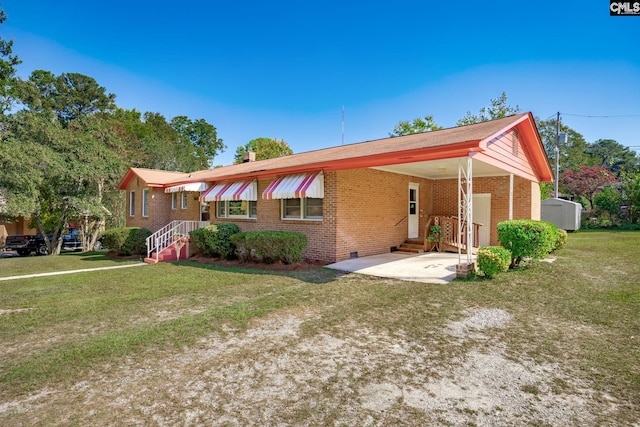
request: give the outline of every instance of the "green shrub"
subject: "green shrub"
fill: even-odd
[[[117,228],[106,230],[102,235],[103,245],[121,255],[125,255],[125,256],[137,254],[141,255],[145,255],[147,250],[146,245],[146,238],[150,236],[152,232],[146,228],[132,227],[126,227],[122,228]]]
[[[568,240],[568,234],[566,230],[560,229],[556,229],[556,239],[553,251],[563,248],[566,244]]]
[[[219,223],[210,225],[205,228],[192,231],[190,236],[195,245],[204,255],[213,256],[218,256],[225,259],[232,259],[235,255],[235,246],[231,240],[231,236],[240,232],[239,225],[232,223]]]
[[[231,238],[236,247],[236,252],[239,258],[245,261],[251,260],[254,256],[261,258],[264,263],[273,263],[277,261],[281,261],[285,264],[292,264],[302,261],[305,252],[307,247],[307,237],[302,233],[278,231],[261,231],[257,232],[238,233]]]
[[[247,236],[251,233],[243,232],[234,234],[230,238],[231,242],[235,245],[236,251],[236,255],[241,261],[246,262],[250,261],[252,258],[252,250],[248,247]]]
[[[497,227],[498,235],[498,240],[503,247],[510,251],[511,255],[511,268],[517,266],[523,258],[541,259],[548,255],[554,248],[557,240],[556,226],[548,222],[532,220],[510,220],[498,223]]]
[[[206,243],[208,235],[212,232],[206,228],[201,228],[192,231],[189,233],[191,242],[198,250],[200,254],[204,255],[213,256],[213,254],[209,251],[209,247]]]
[[[511,261],[511,254],[508,250],[501,246],[487,246],[478,248],[478,253],[477,262],[479,271],[489,278],[493,277],[499,273],[506,272],[509,268]]]

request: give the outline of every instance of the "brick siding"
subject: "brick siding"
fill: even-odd
[[[325,189],[322,220],[301,220],[281,219],[281,200],[257,200],[257,218],[251,219],[229,218],[216,218],[215,203],[210,203],[210,222],[215,223],[230,222],[238,225],[242,231],[259,231],[263,230],[292,231],[304,233],[308,239],[308,247],[304,258],[325,262],[333,262],[349,258],[355,252],[359,257],[388,252],[394,247],[405,241],[408,235],[408,203],[409,183],[419,183],[419,235],[423,238],[425,224],[429,216],[437,214],[457,216],[457,179],[432,180],[366,168],[324,173]],[[140,179],[134,179],[127,188],[127,225],[145,227],[155,231],[175,219],[200,220],[200,206],[197,193],[188,193],[188,209],[182,210],[179,192],[177,209],[171,210],[171,194],[165,194],[162,189],[150,189],[151,200],[148,218],[141,218],[142,189],[147,185]],[[509,218],[509,176],[473,178],[473,194],[491,193],[491,245],[497,244],[496,224]],[[540,190],[538,184],[519,177],[514,177],[514,192],[513,219],[524,218],[540,219]],[[136,194],[136,216],[129,217],[129,193],[132,189]],[[273,180],[265,179],[258,181],[258,195],[262,193]]]
[[[146,228],[154,232],[161,228],[173,220],[200,220],[200,203],[198,199],[200,192],[187,192],[187,209],[182,209],[181,200],[181,193],[178,193],[178,200],[177,209],[172,209],[171,193],[164,193],[164,189],[158,188],[149,188],[146,183],[140,178],[136,176],[128,185],[126,189],[126,223],[128,227],[137,227]],[[149,209],[147,218],[142,216],[142,193],[145,188],[149,189]],[[135,191],[135,215],[130,217],[130,192]]]

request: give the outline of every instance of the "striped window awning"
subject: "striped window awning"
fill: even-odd
[[[251,180],[247,181],[239,181],[220,183],[213,186],[200,196],[200,201],[203,202],[226,201],[237,201],[241,200],[252,201],[257,201],[257,184],[256,180]]]
[[[262,199],[273,199],[310,198],[324,198],[324,174],[320,171],[318,172],[290,175],[278,177],[270,184],[262,194]]]
[[[201,192],[207,189],[207,182],[197,182],[195,183],[191,183],[174,186],[165,188],[165,193],[172,193],[185,191],[188,192]]]

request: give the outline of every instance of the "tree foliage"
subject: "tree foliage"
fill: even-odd
[[[586,165],[592,166],[595,165],[592,159],[586,152],[588,144],[584,138],[583,135],[561,122],[560,125],[560,133],[567,134],[567,143],[562,143],[559,149],[559,176],[566,170],[579,170],[581,166]],[[555,163],[555,152],[557,128],[557,122],[555,119],[549,120],[544,120],[536,119],[537,126],[548,158],[552,164]]]
[[[622,183],[621,187],[622,195],[622,202],[626,207],[628,214],[628,218],[629,222],[634,223],[640,222],[640,171],[636,171],[635,173],[624,173],[622,177]]]
[[[221,139],[217,138],[217,129],[203,119],[198,119],[194,121],[185,116],[176,116],[171,121],[171,125],[178,135],[178,141],[176,145],[187,154],[191,154],[195,162],[194,166],[191,170],[195,170],[206,169],[212,166],[214,158],[218,152],[224,151],[226,147]]]
[[[0,39],[0,100],[3,110],[0,137],[0,216],[7,221],[18,217],[31,218],[41,235],[53,234],[49,253],[59,253],[66,225],[82,226],[86,247],[91,248],[104,225],[122,226],[124,222],[125,199],[116,187],[129,165],[188,172],[208,167],[217,153],[225,148],[214,126],[202,119],[192,120],[185,116],[177,116],[169,121],[159,113],[141,113],[134,110],[118,109],[114,96],[91,77],[77,73],[64,73],[57,76],[47,70],[35,70],[26,81],[15,77],[15,66],[20,62],[12,52],[13,43]],[[0,24],[7,16],[0,9]]]
[[[255,160],[262,160],[280,157],[293,154],[292,150],[287,143],[283,140],[261,137],[251,140],[246,144],[237,148],[234,158],[234,164],[238,164],[243,162],[243,157],[246,152],[255,152]]]
[[[414,119],[410,122],[406,121],[401,121],[397,123],[393,131],[388,135],[391,137],[402,136],[412,134],[422,133],[430,131],[439,130],[444,128],[436,124],[434,119],[432,115],[427,115],[423,118],[418,117]]]
[[[77,73],[64,73],[55,77],[51,72],[43,70],[36,70],[31,75],[27,83],[32,86],[23,88],[25,104],[32,110],[55,115],[62,125],[66,126],[71,121],[80,119],[99,112],[111,112],[115,107],[115,94],[106,94],[106,89],[98,84],[92,77]]]
[[[457,125],[460,126],[478,123],[505,117],[515,114],[519,114],[520,110],[518,106],[512,107],[507,103],[507,95],[505,91],[497,98],[490,100],[491,106],[481,108],[478,115],[473,114],[469,111],[462,119],[458,120]]]
[[[585,151],[591,158],[592,164],[600,165],[612,171],[618,177],[625,172],[632,172],[636,170],[640,167],[640,159],[636,153],[629,148],[622,145],[616,141],[611,139],[600,139],[587,146]]]
[[[577,198],[583,197],[588,200],[591,208],[593,208],[593,198],[596,193],[601,190],[603,186],[610,185],[618,182],[614,174],[607,169],[601,166],[588,166],[584,165],[577,171],[569,170],[565,170],[562,175],[560,181],[567,192]]]
[[[0,112],[3,114],[10,110],[15,99],[16,81],[16,68],[21,62],[17,55],[13,55],[13,40],[6,40],[0,36]],[[0,4],[0,24],[2,24],[7,20],[7,16]]]

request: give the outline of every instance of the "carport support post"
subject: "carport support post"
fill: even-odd
[[[471,157],[467,157],[466,168],[462,161],[459,162],[458,175],[458,247],[459,263],[456,269],[456,273],[457,277],[467,277],[470,272],[476,268],[472,260],[472,249],[474,245],[473,239],[472,202],[473,195],[472,180],[472,161]],[[466,262],[462,262],[461,243],[466,240]],[[464,233],[465,239],[462,238]]]

